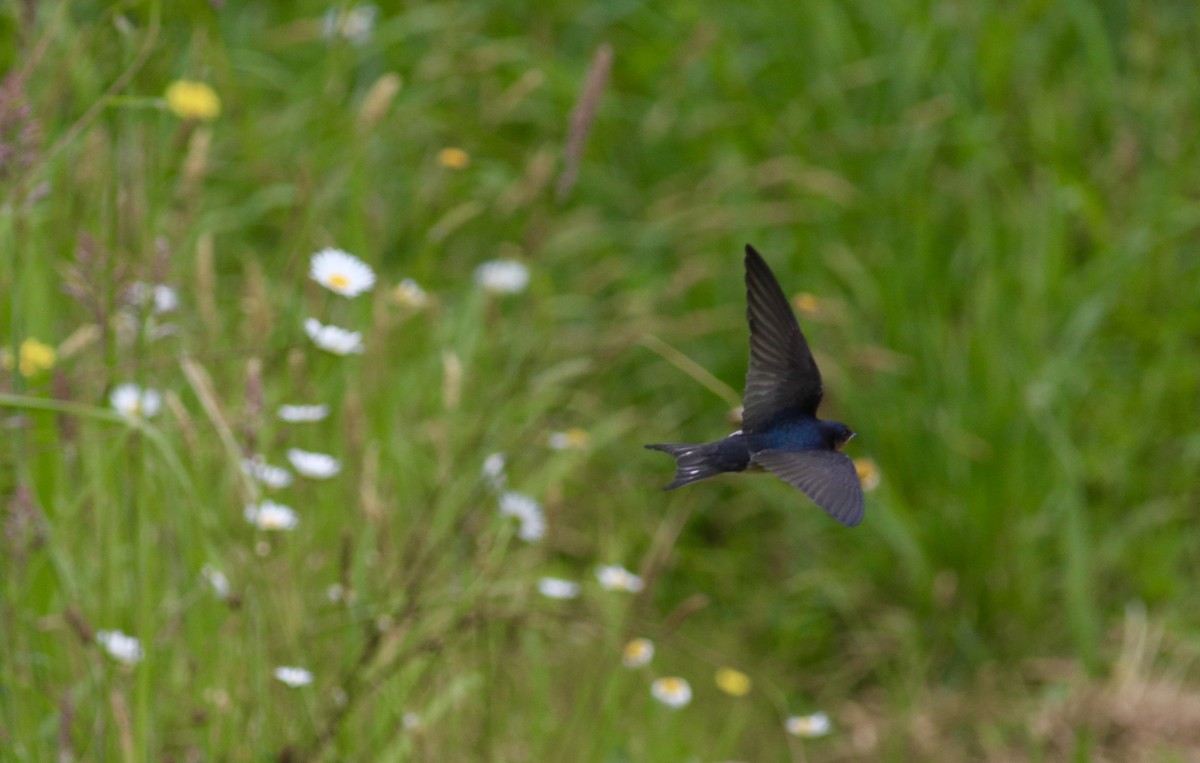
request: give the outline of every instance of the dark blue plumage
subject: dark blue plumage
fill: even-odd
[[[663,488],[669,490],[725,472],[765,469],[800,489],[839,522],[855,527],[865,515],[862,489],[853,461],[839,450],[855,435],[844,423],[817,419],[816,413],[824,392],[820,373],[784,293],[760,254],[747,244],[745,257],[748,321],[750,328],[750,361],[743,401],[743,428],[718,441],[698,444],[652,444],[645,447],[665,452],[677,458],[675,481]]]

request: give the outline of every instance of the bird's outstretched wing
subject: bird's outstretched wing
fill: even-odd
[[[798,488],[836,520],[846,526],[857,526],[864,518],[864,500],[860,481],[853,461],[843,453],[831,450],[788,451],[766,450],[753,453],[753,460],[780,478]]]
[[[792,414],[814,417],[824,392],[820,373],[786,297],[762,256],[752,247],[747,244],[745,259],[747,299],[747,316],[750,329],[750,360],[743,400],[743,429],[748,432],[755,432],[783,415]]]

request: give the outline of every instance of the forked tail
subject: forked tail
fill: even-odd
[[[699,481],[726,471],[719,466],[717,457],[719,442],[695,444],[647,444],[646,448],[670,454],[676,459],[676,472],[674,481],[662,489],[669,490]]]

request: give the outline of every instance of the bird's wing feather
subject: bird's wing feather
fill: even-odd
[[[747,300],[747,316],[750,328],[750,360],[743,402],[743,427],[748,432],[753,432],[769,424],[781,414],[814,415],[824,393],[820,373],[787,299],[767,264],[754,248],[747,244],[745,257]]]
[[[860,523],[864,516],[864,500],[860,481],[853,461],[843,453],[831,450],[787,451],[765,450],[753,453],[753,460],[780,478],[798,488],[835,519],[844,525],[852,527]]]

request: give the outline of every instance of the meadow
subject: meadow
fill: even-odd
[[[1200,757],[1200,529],[1190,526],[1200,502],[1200,23],[1194,3],[1016,2],[417,2],[400,5],[135,1],[7,3],[0,14],[0,345],[0,746],[5,760],[752,761],[1176,761]],[[794,302],[825,379],[824,413],[859,432],[847,451],[874,472],[863,525],[845,529],[780,480],[732,475],[664,494],[674,467],[643,443],[712,440],[734,429],[747,358],[741,247],[761,250]],[[313,275],[314,254],[332,247],[367,263],[374,283]]]

